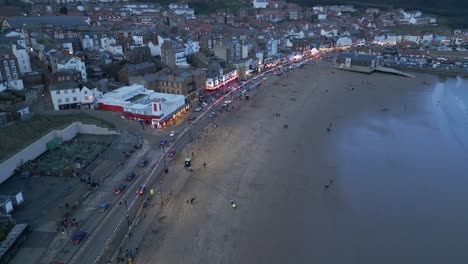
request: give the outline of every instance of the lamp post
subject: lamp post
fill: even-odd
[[[167,139],[162,139],[160,142],[160,146],[162,147],[163,157],[163,164],[164,162],[163,167],[164,171],[166,172],[166,159],[165,148],[165,144],[168,142]]]
[[[164,205],[163,192],[163,179],[161,176],[160,181],[160,194],[161,202],[161,206]]]

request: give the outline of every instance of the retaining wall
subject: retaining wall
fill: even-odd
[[[65,142],[73,138],[78,134],[112,135],[120,134],[119,132],[96,126],[97,125],[84,124],[80,122],[75,122],[62,130],[54,130],[49,133],[33,143],[16,154],[7,160],[0,164],[0,184],[12,176],[16,168],[21,164],[29,160],[33,160],[39,156],[47,150],[47,143],[51,140],[56,137],[61,137]]]

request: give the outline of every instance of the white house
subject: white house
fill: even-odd
[[[407,41],[416,43],[420,43],[421,37],[419,36],[410,35],[406,35],[405,37],[404,35],[404,40]]]
[[[277,54],[278,52],[278,48],[280,41],[277,39],[271,38],[267,41],[266,46],[266,48],[268,56],[272,56]]]
[[[20,72],[23,74],[32,72],[31,64],[29,55],[25,47],[18,44],[13,44],[12,47],[12,51],[14,55],[15,55],[17,59]]]
[[[318,19],[321,20],[326,20],[327,18],[327,14],[321,13],[319,14],[318,15]]]
[[[150,40],[147,45],[150,50],[151,56],[159,56],[161,55],[161,51],[160,46],[157,41],[158,40]]]
[[[135,34],[136,35],[132,35],[132,38],[135,44],[138,45],[143,45],[143,35]]]
[[[314,6],[313,8],[313,12],[316,13],[323,13],[324,11],[324,7],[322,6]]]
[[[123,49],[121,45],[113,44],[114,45],[110,45],[106,48],[106,52],[107,51],[114,55],[115,56],[123,56]]]
[[[103,36],[100,40],[100,46],[103,50],[107,50],[108,47],[112,45],[116,45],[117,44],[117,40],[115,38],[111,37]]]
[[[53,72],[63,69],[73,69],[81,72],[81,75],[83,82],[87,82],[87,76],[85,64],[80,58],[62,53],[63,52],[58,52],[51,56],[52,68]]]
[[[387,45],[396,45],[398,41],[398,37],[396,35],[392,35],[388,34],[386,38],[384,43]]]
[[[93,109],[95,104],[98,99],[102,98],[102,92],[98,91],[97,88],[93,88],[88,84],[84,84],[81,88],[77,86],[77,83],[71,82],[65,82],[51,85],[49,89],[54,107],[55,110],[72,109],[83,109],[81,108]]]
[[[336,46],[339,47],[352,46],[352,39],[349,37],[342,37],[338,38],[338,39],[336,43]]]
[[[422,41],[424,43],[431,43],[433,39],[434,39],[433,34],[425,34],[424,36],[423,34]]]
[[[200,46],[198,41],[195,41],[189,40],[184,44],[185,46],[185,56],[189,56],[199,51],[200,50]]]
[[[268,0],[253,0],[253,2],[252,3],[254,8],[266,8],[268,4]]]

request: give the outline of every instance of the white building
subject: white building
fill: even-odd
[[[340,39],[339,37],[336,43],[336,46],[339,47],[352,46],[352,39],[348,37],[341,37]]]
[[[29,55],[25,47],[18,44],[13,44],[12,47],[12,51],[14,55],[15,55],[17,59],[20,72],[23,74],[32,72],[31,64]]]
[[[136,35],[132,35],[132,38],[135,44],[138,45],[143,45],[143,35],[142,35],[134,34]]]
[[[281,42],[277,39],[270,38],[267,42],[266,44],[266,48],[268,55],[268,56],[272,56],[277,54],[278,52],[278,47],[280,43]]]
[[[253,0],[253,2],[252,3],[254,8],[266,8],[268,5],[268,1],[266,0]]]
[[[318,14],[318,19],[321,20],[326,20],[327,18],[327,14],[321,13],[322,14]]]
[[[89,108],[93,109],[97,99],[102,98],[102,93],[97,88],[93,88],[88,84],[84,84],[81,88],[77,87],[77,83],[73,82],[64,82],[51,85],[49,89],[54,107],[55,110],[72,109],[76,109]]]
[[[200,46],[198,41],[195,41],[189,40],[184,44],[185,46],[185,56],[189,56],[199,51],[200,51]]]
[[[142,85],[134,84],[134,85],[122,87],[107,93],[100,99],[98,101],[99,109],[104,110],[122,112],[123,116],[129,119],[137,121],[143,121],[148,124],[150,124],[155,128],[162,128],[177,117],[185,112],[188,108],[185,103],[185,96],[183,95],[160,93],[147,89]]]
[[[73,69],[81,72],[81,75],[83,82],[87,82],[87,76],[85,64],[80,58],[73,56],[64,54],[60,52],[58,52],[51,56],[52,68],[53,72],[63,69]]]

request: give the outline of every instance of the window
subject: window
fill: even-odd
[[[8,72],[6,75],[7,75],[7,80],[10,81],[11,80],[11,76]]]
[[[70,80],[70,76],[68,76],[65,78],[69,81]]]
[[[3,61],[4,66],[7,67],[8,67],[8,62],[7,61]]]
[[[68,90],[64,90],[64,94],[68,94]]]
[[[62,103],[62,99],[58,99],[57,101],[59,104]],[[57,90],[57,92],[58,92],[58,91]]]
[[[77,102],[75,101],[77,101],[77,97],[73,97],[73,101]]]
[[[10,60],[10,62],[11,66],[15,66],[15,61],[14,60]]]
[[[18,76],[16,72],[13,73],[13,78],[16,79],[18,79]]]
[[[66,98],[65,101],[66,102],[68,103],[70,100],[69,98]]]
[[[57,95],[60,95],[60,91],[58,89],[56,92]]]
[[[86,91],[84,91],[84,94],[88,94],[88,92]]]
[[[72,89],[72,93],[75,93],[75,89]]]

